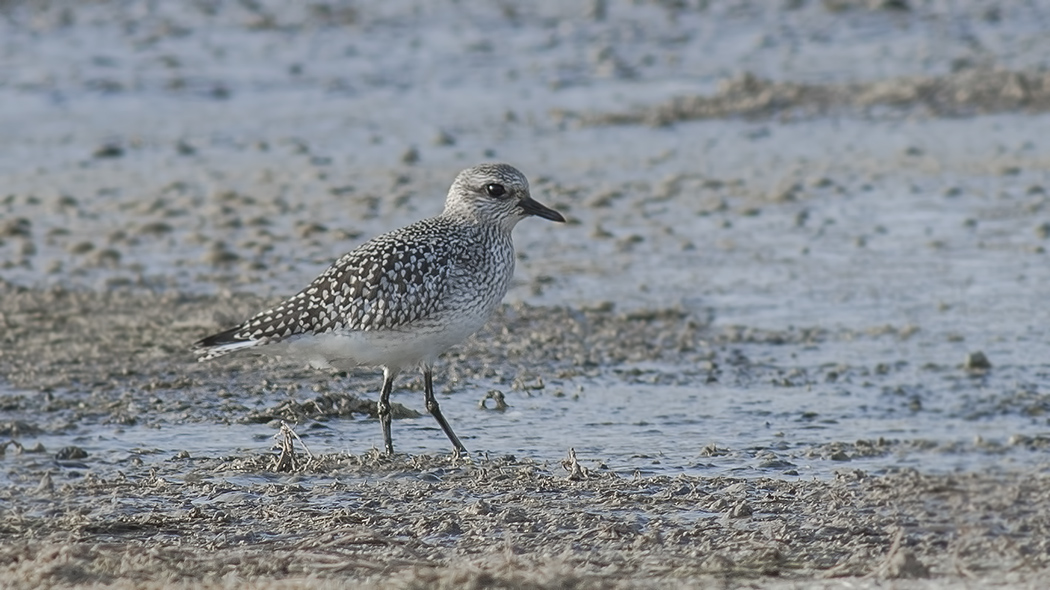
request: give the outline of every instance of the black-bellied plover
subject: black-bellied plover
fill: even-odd
[[[359,366],[383,367],[384,380],[378,406],[386,453],[393,453],[390,396],[395,378],[405,367],[420,366],[424,377],[425,404],[454,446],[456,454],[468,452],[443,416],[433,392],[432,367],[440,354],[481,328],[501,302],[511,282],[515,261],[511,232],[518,222],[531,215],[563,223],[563,215],[531,199],[527,177],[508,164],[484,164],[462,171],[451,184],[442,214],[379,236],[341,257],[298,294],[233,328],[195,342],[200,362],[240,350],[265,347],[263,351],[302,360],[317,368],[347,369]]]

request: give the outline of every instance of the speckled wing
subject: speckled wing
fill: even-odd
[[[395,330],[426,318],[440,310],[448,286],[451,267],[447,230],[437,230],[438,221],[432,218],[375,238],[340,258],[299,293],[273,308],[263,311],[237,327],[203,339],[193,346],[202,354],[199,360],[207,360],[241,349],[265,345],[303,334],[318,334],[345,331]]]

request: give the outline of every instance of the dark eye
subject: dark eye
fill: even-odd
[[[501,184],[488,184],[485,188],[488,195],[492,197],[500,197],[506,194],[506,188]]]

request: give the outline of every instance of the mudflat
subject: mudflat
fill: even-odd
[[[0,587],[174,588],[478,587],[1040,588],[1050,567],[1047,465],[1050,349],[1047,112],[1050,11],[1040,6],[961,2],[949,8],[912,2],[539,2],[527,7],[501,3],[325,2],[96,3],[15,1],[0,4],[0,214]],[[382,456],[375,404],[381,375],[369,369],[333,375],[250,354],[197,364],[189,344],[295,292],[337,257],[372,236],[438,212],[451,178],[463,167],[490,160],[508,161],[529,175],[535,197],[567,214],[568,225],[523,224],[516,230],[517,278],[505,305],[481,332],[445,355],[434,374],[443,410],[472,455],[456,459],[422,404],[422,378],[405,374],[394,397],[396,456]]]

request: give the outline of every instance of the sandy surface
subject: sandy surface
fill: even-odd
[[[933,579],[941,584],[966,586],[972,580],[1039,583],[1035,572],[1047,566],[1047,522],[1041,508],[1048,501],[1046,477],[1000,480],[973,474],[935,478],[908,471],[885,478],[846,473],[832,481],[674,477],[627,478],[591,471],[567,477],[564,467],[508,458],[462,463],[425,457],[386,459],[373,456],[323,457],[306,466],[298,479],[265,476],[269,461],[234,458],[216,459],[172,458],[161,469],[135,469],[110,479],[89,476],[74,486],[54,486],[47,480],[31,491],[5,492],[3,499],[25,511],[5,517],[4,577],[18,589],[65,583],[164,584],[205,579],[218,588],[250,581],[265,586],[327,586],[346,579],[366,586],[515,587],[667,587],[701,585],[840,587],[874,586],[877,579]],[[919,582],[894,587],[925,587]]]
[[[877,1],[496,3],[44,2],[13,0],[0,7],[0,388],[0,586],[9,587],[469,587],[1039,588],[1050,568],[1047,465],[1050,356],[1048,168],[1050,12],[1039,3]],[[293,292],[343,252],[370,236],[441,210],[441,197],[458,169],[497,158],[525,170],[538,199],[566,213],[568,225],[523,222],[515,234],[520,263],[508,304],[481,333],[445,355],[436,375],[443,409],[474,455],[457,461],[420,402],[421,378],[401,378],[393,459],[376,454],[375,373],[325,374],[253,356],[196,364],[187,345]]]

